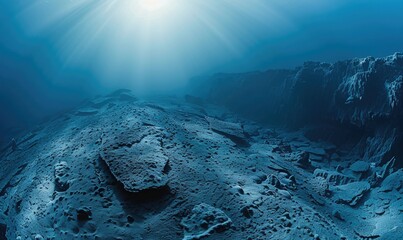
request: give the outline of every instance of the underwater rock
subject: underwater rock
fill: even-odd
[[[382,168],[380,174],[378,175],[380,179],[384,179],[388,176],[393,172],[393,168],[395,164],[396,160],[396,159],[394,156],[392,159],[382,166]]]
[[[363,182],[355,182],[343,185],[338,186],[334,188],[334,192],[335,202],[337,203],[341,203],[353,206],[357,205],[359,202],[370,189],[371,188],[369,182],[365,182],[361,181]]]
[[[331,131],[318,131],[315,137],[325,139],[331,138],[340,144],[348,142],[356,147],[365,161],[383,165],[392,158],[402,159],[403,130],[400,124],[403,120],[403,53],[396,53],[390,56],[379,58],[369,57],[340,61],[333,64],[314,62],[308,62],[299,67],[289,70],[271,70],[260,72],[221,74],[214,75],[204,81],[204,90],[202,97],[213,103],[227,107],[235,112],[266,124],[279,124],[293,127],[330,126]],[[314,149],[310,146],[305,149],[298,149],[311,153],[311,161],[321,162],[328,156],[323,149]],[[395,165],[400,168],[403,166],[403,161],[398,160]]]
[[[268,177],[268,179],[267,179],[269,184],[277,188],[278,189],[282,189],[284,187],[280,181],[277,177],[278,176],[276,176],[272,174],[271,173]]]
[[[311,167],[311,163],[309,159],[310,159],[310,154],[308,152],[302,151],[303,152],[299,152],[295,157],[295,159],[294,159],[297,165],[302,168],[306,168],[304,169]]]
[[[215,103],[222,104],[237,112],[244,113],[256,118],[279,123],[284,122],[295,125],[305,125],[311,123],[318,123],[325,119],[330,119],[362,126],[376,119],[395,117],[393,113],[402,107],[402,98],[403,54],[398,53],[384,58],[374,58],[370,57],[337,62],[333,64],[313,62],[309,62],[293,70],[270,70],[263,72],[232,74],[217,74],[204,81],[208,89],[206,98]],[[233,94],[225,94],[229,92]]]
[[[11,147],[12,151],[13,151],[17,150],[18,146],[17,148],[17,143],[15,139],[13,138],[11,141],[11,145],[10,143]]]
[[[289,144],[287,144],[283,142],[282,142],[276,146],[275,145],[272,151],[273,151],[273,152],[281,154],[282,153],[291,153],[292,151],[291,145]]]
[[[36,240],[44,240],[45,239],[42,235],[38,234],[36,234],[34,238]]]
[[[137,128],[134,126],[130,128],[120,128],[117,132],[109,133],[103,144],[103,149],[101,153],[101,157],[107,164],[111,172],[119,182],[121,182],[127,191],[135,193],[149,189],[156,189],[166,186],[168,182],[168,178],[166,170],[169,160],[165,154],[162,147],[162,140],[164,133],[162,129],[154,126],[141,126]]]
[[[314,174],[315,177],[322,177],[327,180],[330,184],[337,185],[342,185],[347,184],[353,181],[353,179],[336,171],[327,170],[319,169],[315,169]]]
[[[328,181],[324,178],[320,176],[317,176],[315,177],[309,181],[309,183],[313,190],[317,193],[322,196],[324,196],[328,195],[329,191],[329,185]]]
[[[400,190],[403,185],[403,169],[399,169],[399,170],[393,173],[384,179],[379,190],[379,191],[384,192],[388,192],[394,190],[392,189]]]
[[[370,164],[368,162],[362,161],[356,161],[358,162],[354,162],[350,167],[350,169],[354,172],[360,173],[364,173],[368,171],[370,168]]]
[[[342,221],[344,221],[345,220],[343,216],[341,215],[340,211],[336,210],[333,210],[332,215],[336,218]]]
[[[257,125],[247,124],[243,126],[243,129],[245,133],[249,136],[259,136],[260,132],[259,134],[260,127]]]
[[[59,192],[63,192],[67,190],[68,189],[70,185],[69,180],[69,172],[70,168],[68,166],[67,162],[65,162],[63,161],[56,164],[54,168],[55,184],[55,190]]]
[[[308,153],[312,155],[315,155],[319,157],[323,157],[326,156],[326,152],[325,149],[317,147],[312,147],[313,146],[309,147],[301,147],[300,150],[301,150]]]
[[[252,208],[257,208],[254,206],[246,206],[242,208],[241,211],[242,215],[246,218],[252,218],[254,214],[254,212]]]
[[[253,177],[253,181],[258,184],[260,184],[266,180],[267,179],[267,175],[263,173],[259,174],[258,174]]]
[[[289,191],[281,189],[277,189],[278,194],[283,197],[287,199],[291,199],[292,197],[292,196]]]
[[[244,131],[241,125],[242,124],[222,121],[211,117],[205,117],[208,122],[211,129],[216,132],[230,139],[235,143],[239,145],[248,145]]]
[[[232,222],[230,218],[222,211],[207,204],[203,203],[195,206],[192,210],[190,214],[181,221],[181,225],[183,226],[184,230],[184,236],[183,240],[190,240],[199,239],[203,237],[207,236],[215,232],[221,232],[227,230],[231,226]]]
[[[222,121],[211,117],[206,117],[206,119],[208,122],[211,129],[215,131],[227,134],[232,136],[237,137],[241,139],[245,138],[244,131],[241,125],[237,123],[234,123]]]

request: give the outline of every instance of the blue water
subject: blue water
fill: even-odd
[[[304,0],[114,0],[0,0],[0,140],[8,139],[15,131],[33,124],[47,116],[67,109],[87,97],[119,88],[131,88],[138,94],[173,93],[178,92],[189,84],[189,79],[195,76],[204,76],[217,72],[240,72],[273,68],[292,68],[307,60],[331,62],[349,58],[371,56],[384,56],[403,50],[403,1],[395,0]]]

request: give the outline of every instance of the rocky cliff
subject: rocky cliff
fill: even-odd
[[[403,105],[402,101],[403,85],[403,54],[397,53],[384,58],[376,58],[370,57],[337,62],[333,64],[313,62],[309,62],[293,70],[269,70],[265,72],[257,72],[237,74],[218,74],[205,81],[204,86],[206,94],[202,96],[214,103],[224,105],[234,111],[253,118],[263,123],[278,124],[290,127],[316,126],[315,137],[330,138],[334,142],[340,144],[350,140],[355,139],[354,143],[364,159],[376,163],[385,163],[394,157],[398,158],[398,165],[402,167],[402,123]]]

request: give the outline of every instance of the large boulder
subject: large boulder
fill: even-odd
[[[359,202],[370,189],[371,187],[369,183],[367,182],[361,181],[363,182],[355,182],[343,185],[338,186],[334,188],[334,195],[336,203],[341,203],[346,204],[352,206],[356,206]]]
[[[101,157],[105,162],[116,179],[123,184],[125,190],[136,193],[141,191],[160,188],[166,186],[168,182],[167,169],[169,160],[163,151],[162,142],[164,135],[163,129],[153,126],[133,126],[128,128],[118,128],[118,130],[111,130],[110,134],[104,139]]]

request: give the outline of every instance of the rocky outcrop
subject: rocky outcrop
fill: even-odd
[[[400,147],[403,141],[401,125],[403,121],[402,113],[403,107],[403,54],[398,53],[384,58],[375,58],[371,57],[342,61],[331,64],[325,63],[309,62],[293,70],[270,70],[263,72],[258,72],[239,74],[218,74],[205,81],[204,87],[205,97],[211,102],[223,105],[237,112],[248,116],[265,123],[286,125],[296,127],[328,124],[334,127],[345,130],[345,134],[340,131],[333,132],[331,137],[339,143],[345,143],[357,135],[359,140],[354,143],[367,162],[374,162],[378,164],[384,164],[394,156],[399,158],[397,166],[402,167],[403,152]],[[319,131],[319,137],[330,137],[328,131]]]
[[[229,138],[231,140],[236,144],[242,146],[246,146],[248,145],[244,131],[242,127],[239,123],[235,123],[222,121],[218,119],[210,117],[205,117],[208,122],[211,129],[216,132],[224,136]]]
[[[166,186],[168,182],[168,178],[166,170],[168,166],[169,159],[164,153],[162,143],[162,139],[165,135],[163,129],[152,126],[143,126],[136,122],[129,122],[121,125],[112,125],[114,130],[107,131],[107,134],[104,139],[103,148],[101,153],[101,157],[109,167],[111,172],[127,191],[136,193],[141,191],[160,188]]]

